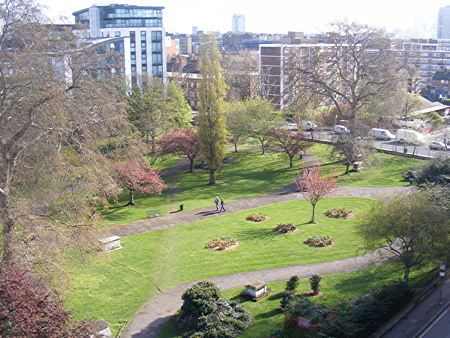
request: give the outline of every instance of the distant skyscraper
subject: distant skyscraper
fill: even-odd
[[[198,26],[193,26],[192,29],[192,34],[194,35],[198,34]]]
[[[233,14],[232,25],[232,32],[235,33],[245,32],[245,16],[243,15],[239,15]]]
[[[439,11],[438,22],[438,27],[437,38],[440,39],[450,39],[450,6],[445,6],[447,7],[441,7]]]

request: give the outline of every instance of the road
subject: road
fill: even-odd
[[[450,338],[450,306],[448,306],[442,313],[427,329],[423,334],[417,338]]]
[[[407,153],[433,157],[446,156],[450,157],[450,151],[430,150],[427,145],[414,147],[414,146],[405,144],[401,142],[395,140],[391,141],[383,141],[375,140],[373,143],[376,148],[393,151],[400,152],[404,152],[405,147],[407,149]],[[332,141],[336,137],[336,133],[332,131],[322,131],[318,132],[314,132],[314,138],[319,140]],[[432,134],[433,140],[437,140],[441,141],[442,139],[439,134]],[[307,133],[308,137],[310,134],[308,131]]]

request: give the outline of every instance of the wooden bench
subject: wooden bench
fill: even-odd
[[[150,209],[146,211],[147,215],[147,217],[153,217],[158,215],[162,215],[161,209]]]

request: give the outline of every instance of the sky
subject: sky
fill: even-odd
[[[224,32],[231,31],[233,14],[245,14],[246,26],[246,31],[258,33],[286,33],[290,31],[298,31],[308,33],[326,32],[329,28],[329,22],[344,20],[386,29],[390,32],[405,36],[431,38],[436,36],[436,25],[439,8],[450,4],[450,0],[432,0],[424,1],[402,0],[265,0],[135,0],[104,1],[82,0],[75,1],[53,0],[35,0],[47,8],[43,11],[54,23],[65,22],[69,23],[73,22],[72,12],[94,5],[105,5],[113,3],[124,3],[132,5],[157,6],[163,6],[164,25],[167,32],[192,33],[192,26],[198,26],[199,30]]]

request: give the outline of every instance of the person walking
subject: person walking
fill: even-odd
[[[216,196],[214,201],[216,209],[217,212],[219,209],[219,204],[221,200],[218,196]]]
[[[220,199],[221,208],[219,212],[224,211],[225,212],[226,211],[224,205],[224,203],[223,199]]]

